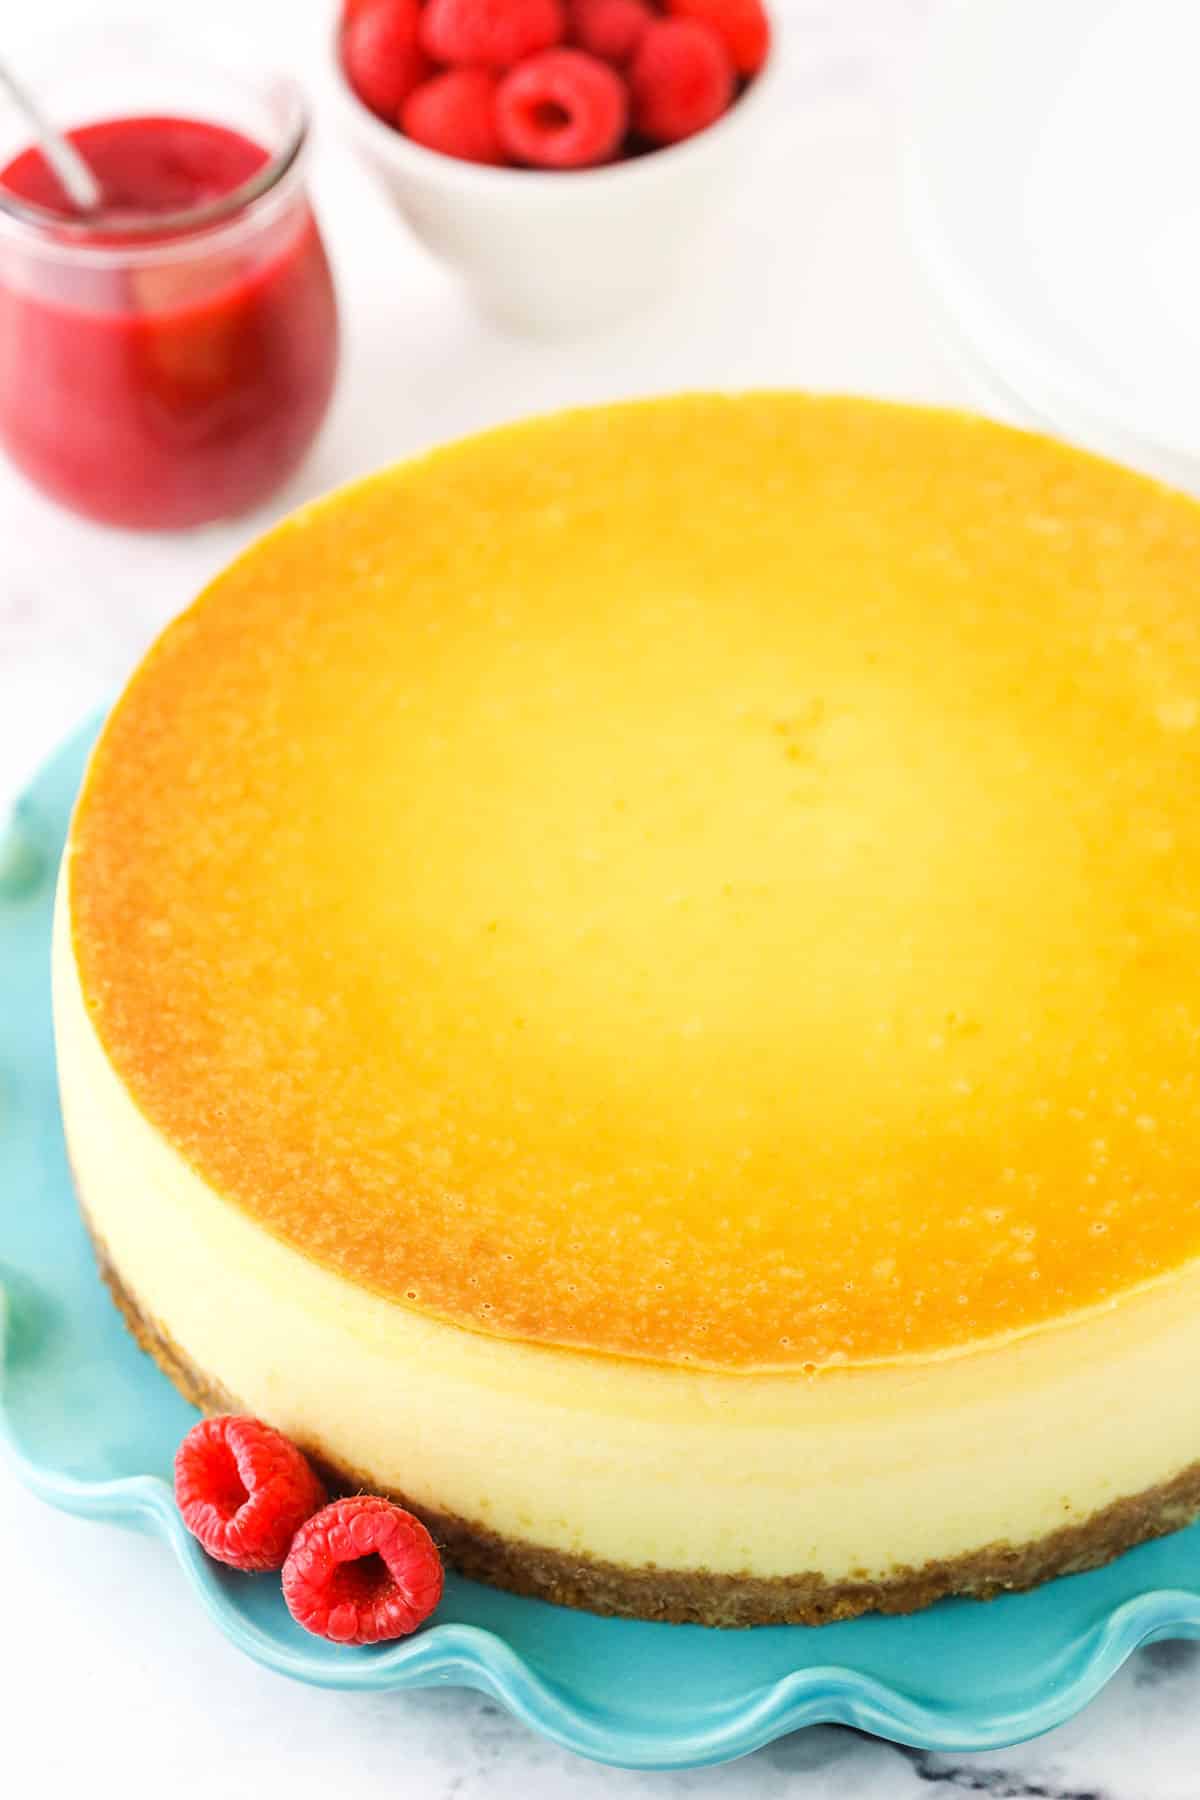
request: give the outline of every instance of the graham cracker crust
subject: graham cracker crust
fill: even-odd
[[[318,1442],[302,1445],[335,1490],[383,1492],[424,1519],[447,1563],[468,1577],[508,1591],[599,1614],[728,1628],[776,1624],[816,1625],[849,1619],[868,1612],[903,1615],[955,1594],[986,1599],[1103,1565],[1137,1544],[1181,1529],[1200,1515],[1200,1460],[1165,1483],[1111,1503],[1085,1520],[1067,1524],[1033,1542],[1020,1545],[998,1542],[969,1553],[916,1568],[898,1567],[885,1579],[830,1582],[815,1572],[780,1578],[628,1566],[577,1556],[500,1535],[480,1524],[424,1506],[340,1463]],[[222,1384],[196,1368],[127,1288],[84,1213],[101,1275],[133,1338],[191,1403],[207,1413],[248,1411]]]

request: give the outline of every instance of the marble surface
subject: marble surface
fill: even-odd
[[[248,27],[310,82],[319,104],[312,179],[342,288],[348,342],[343,380],[330,425],[301,477],[259,516],[181,537],[134,537],[89,527],[51,508],[0,465],[0,810],[62,733],[110,694],[155,632],[237,548],[299,500],[423,444],[539,408],[683,386],[795,383],[969,404],[972,393],[942,344],[905,239],[897,186],[905,86],[927,14],[927,0],[782,0],[789,44],[788,113],[755,181],[712,229],[703,284],[623,328],[564,345],[511,340],[476,320],[455,288],[410,242],[326,122],[320,104],[330,7],[316,0],[206,0],[204,19]],[[609,1800],[653,1795],[738,1800],[915,1800],[923,1794],[976,1794],[1014,1800],[1200,1800],[1200,1647],[1170,1643],[1143,1650],[1082,1717],[1032,1746],[960,1760],[918,1754],[837,1729],[808,1730],[725,1769],[645,1776],[587,1766],[531,1736],[490,1703],[468,1694],[342,1695],[303,1689],[252,1666],[203,1621],[160,1545],[64,1517],[38,1505],[0,1470],[0,1743],[12,1792],[244,1797],[284,1791],[297,1800],[337,1791],[425,1800]],[[156,0],[48,0],[4,18],[4,54],[34,63],[45,40],[156,10]],[[72,1685],[56,1679],[69,1640]]]

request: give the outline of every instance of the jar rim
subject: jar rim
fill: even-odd
[[[56,254],[106,262],[110,260],[125,262],[147,252],[159,257],[177,247],[185,249],[193,238],[240,220],[276,190],[301,159],[309,134],[309,113],[297,82],[280,76],[274,83],[286,106],[286,124],[281,140],[260,168],[230,191],[191,207],[121,219],[119,240],[114,238],[112,225],[66,215],[18,197],[0,183],[0,234],[19,235],[26,244]]]

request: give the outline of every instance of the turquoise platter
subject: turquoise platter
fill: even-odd
[[[170,1545],[184,1579],[215,1626],[249,1656],[288,1677],[332,1688],[382,1690],[456,1685],[481,1690],[545,1736],[589,1758],[631,1768],[683,1769],[733,1759],[805,1725],[833,1721],[933,1751],[972,1752],[1026,1740],[1069,1718],[1090,1700],[1140,1643],[1167,1637],[1200,1637],[1200,1526],[1135,1550],[1107,1568],[985,1604],[951,1601],[909,1618],[869,1618],[817,1629],[793,1627],[730,1632],[605,1619],[503,1594],[452,1576],[437,1619],[410,1639],[386,1648],[351,1651],[305,1635],[288,1618],[275,1577],[241,1577],[210,1563],[182,1527],[169,1488],[173,1449],[196,1415],[128,1337],[99,1280],[73,1202],[58,1113],[51,1033],[48,954],[55,870],[93,727],[66,744],[37,777],[19,807],[0,856],[0,1441],[16,1473],[46,1502],[96,1521],[156,1533]]]

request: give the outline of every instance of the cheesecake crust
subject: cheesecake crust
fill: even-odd
[[[952,1594],[986,1599],[1103,1565],[1134,1546],[1185,1527],[1200,1514],[1200,1461],[1193,1462],[1168,1481],[1113,1502],[1083,1520],[1074,1520],[1028,1544],[996,1542],[966,1554],[913,1567],[897,1567],[885,1577],[830,1582],[814,1571],[781,1578],[621,1565],[502,1536],[482,1524],[423,1505],[340,1462],[322,1443],[309,1441],[302,1445],[333,1487],[345,1491],[381,1491],[418,1515],[431,1531],[446,1561],[464,1576],[507,1591],[598,1614],[725,1628],[786,1624],[815,1625],[847,1620],[868,1612],[899,1614],[914,1612]],[[100,1273],[132,1336],[188,1401],[208,1414],[246,1410],[219,1380],[197,1368],[129,1288],[84,1213]]]

